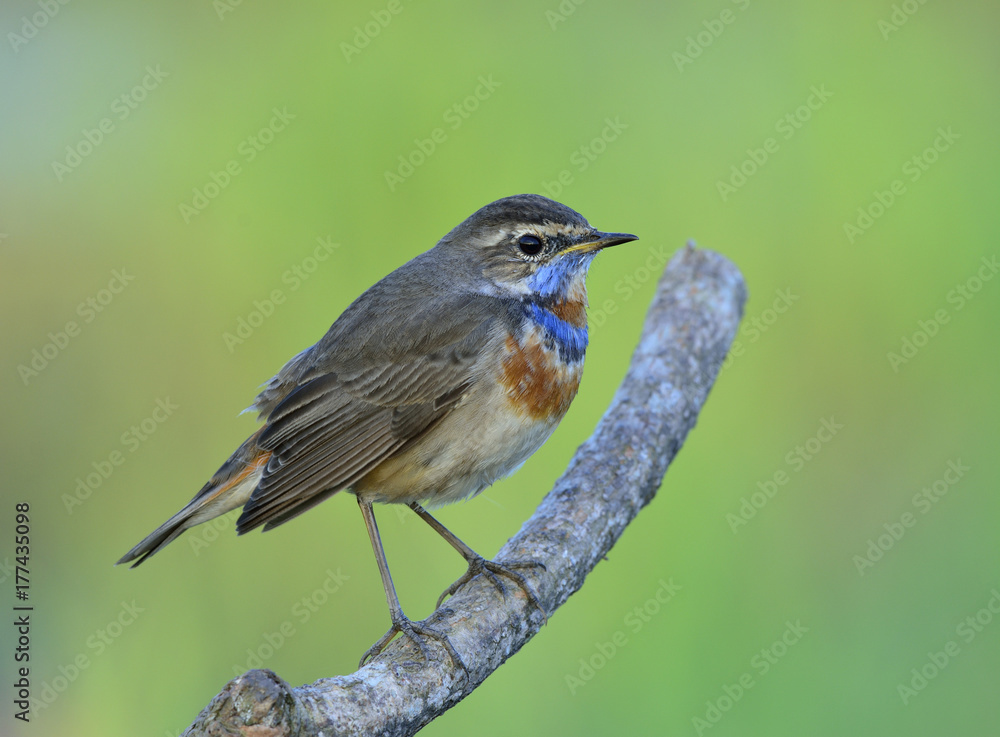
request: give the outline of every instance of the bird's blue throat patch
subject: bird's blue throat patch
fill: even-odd
[[[559,350],[559,357],[564,361],[572,363],[582,360],[589,341],[586,324],[581,327],[567,322],[548,309],[554,303],[564,299],[576,279],[584,279],[596,253],[568,253],[539,267],[527,283],[532,295],[524,304],[526,317],[541,328],[545,336],[546,343]]]
[[[528,318],[542,329],[547,342],[551,342],[558,350],[561,359],[567,362],[574,363],[583,358],[589,342],[588,330],[586,326],[579,327],[562,320],[539,303],[532,301],[525,304]]]
[[[556,297],[566,293],[572,281],[579,276],[584,278],[596,254],[592,252],[588,253],[575,252],[559,256],[554,260],[539,267],[529,279],[528,285],[533,294],[543,297]]]
[[[525,315],[543,330],[546,341],[558,349],[561,360],[568,362],[577,362],[583,358],[589,341],[587,327],[574,325],[562,319],[547,308],[551,304],[565,298],[575,280],[584,278],[596,253],[569,253],[539,267],[527,283],[533,295],[525,304]]]

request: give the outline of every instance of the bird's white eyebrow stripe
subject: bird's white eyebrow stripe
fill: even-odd
[[[589,235],[593,229],[586,225],[568,224],[553,222],[547,222],[541,225],[533,225],[511,231],[511,234],[514,238],[524,234],[540,234],[547,237],[568,236],[578,236]]]

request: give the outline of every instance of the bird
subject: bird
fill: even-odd
[[[241,444],[191,501],[116,562],[138,566],[190,528],[241,507],[235,530],[241,535],[262,526],[265,532],[288,522],[343,489],[354,494],[368,532],[388,603],[391,627],[361,658],[362,667],[399,634],[408,637],[429,661],[425,637],[438,641],[457,664],[465,666],[443,632],[405,617],[391,577],[373,511],[373,504],[405,504],[448,542],[467,562],[467,571],[441,594],[438,604],[481,573],[505,593],[500,577],[514,581],[545,617],[536,593],[515,569],[541,564],[534,561],[499,563],[483,558],[424,509],[471,498],[520,467],[551,436],[578,392],[588,340],[586,276],[593,260],[602,249],[637,240],[634,234],[598,231],[573,209],[539,194],[522,194],[502,198],[480,208],[430,248],[382,278],[347,307],[318,342],[291,358],[263,387],[248,411],[256,411],[262,426]]]

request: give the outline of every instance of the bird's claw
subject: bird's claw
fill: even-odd
[[[398,633],[404,635],[417,646],[424,658],[429,664],[433,659],[424,638],[428,637],[437,640],[443,647],[457,667],[467,673],[468,669],[461,657],[454,648],[447,636],[421,623],[412,621],[403,616],[394,619],[392,627],[374,644],[368,649],[359,662],[359,668],[364,666],[373,659],[379,655]]]
[[[445,598],[454,594],[464,585],[481,573],[505,596],[507,592],[507,588],[498,576],[506,577],[513,581],[524,591],[528,601],[542,613],[544,619],[547,623],[547,613],[530,584],[519,574],[512,569],[518,568],[541,567],[544,571],[545,565],[539,561],[518,561],[502,564],[479,557],[469,560],[469,566],[466,572],[457,580],[444,590],[439,598],[436,606],[440,607]]]

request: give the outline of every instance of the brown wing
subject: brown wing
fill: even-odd
[[[269,530],[314,506],[342,488],[348,487],[444,417],[458,402],[474,379],[474,367],[485,345],[499,332],[496,318],[501,305],[492,297],[473,295],[451,298],[436,295],[422,300],[396,299],[393,310],[401,309],[401,314],[372,313],[372,302],[377,303],[388,278],[371,289],[346,311],[319,343],[295,357],[265,388],[254,405],[267,417],[257,445],[272,453],[261,478],[236,525],[240,534],[263,524]]]

